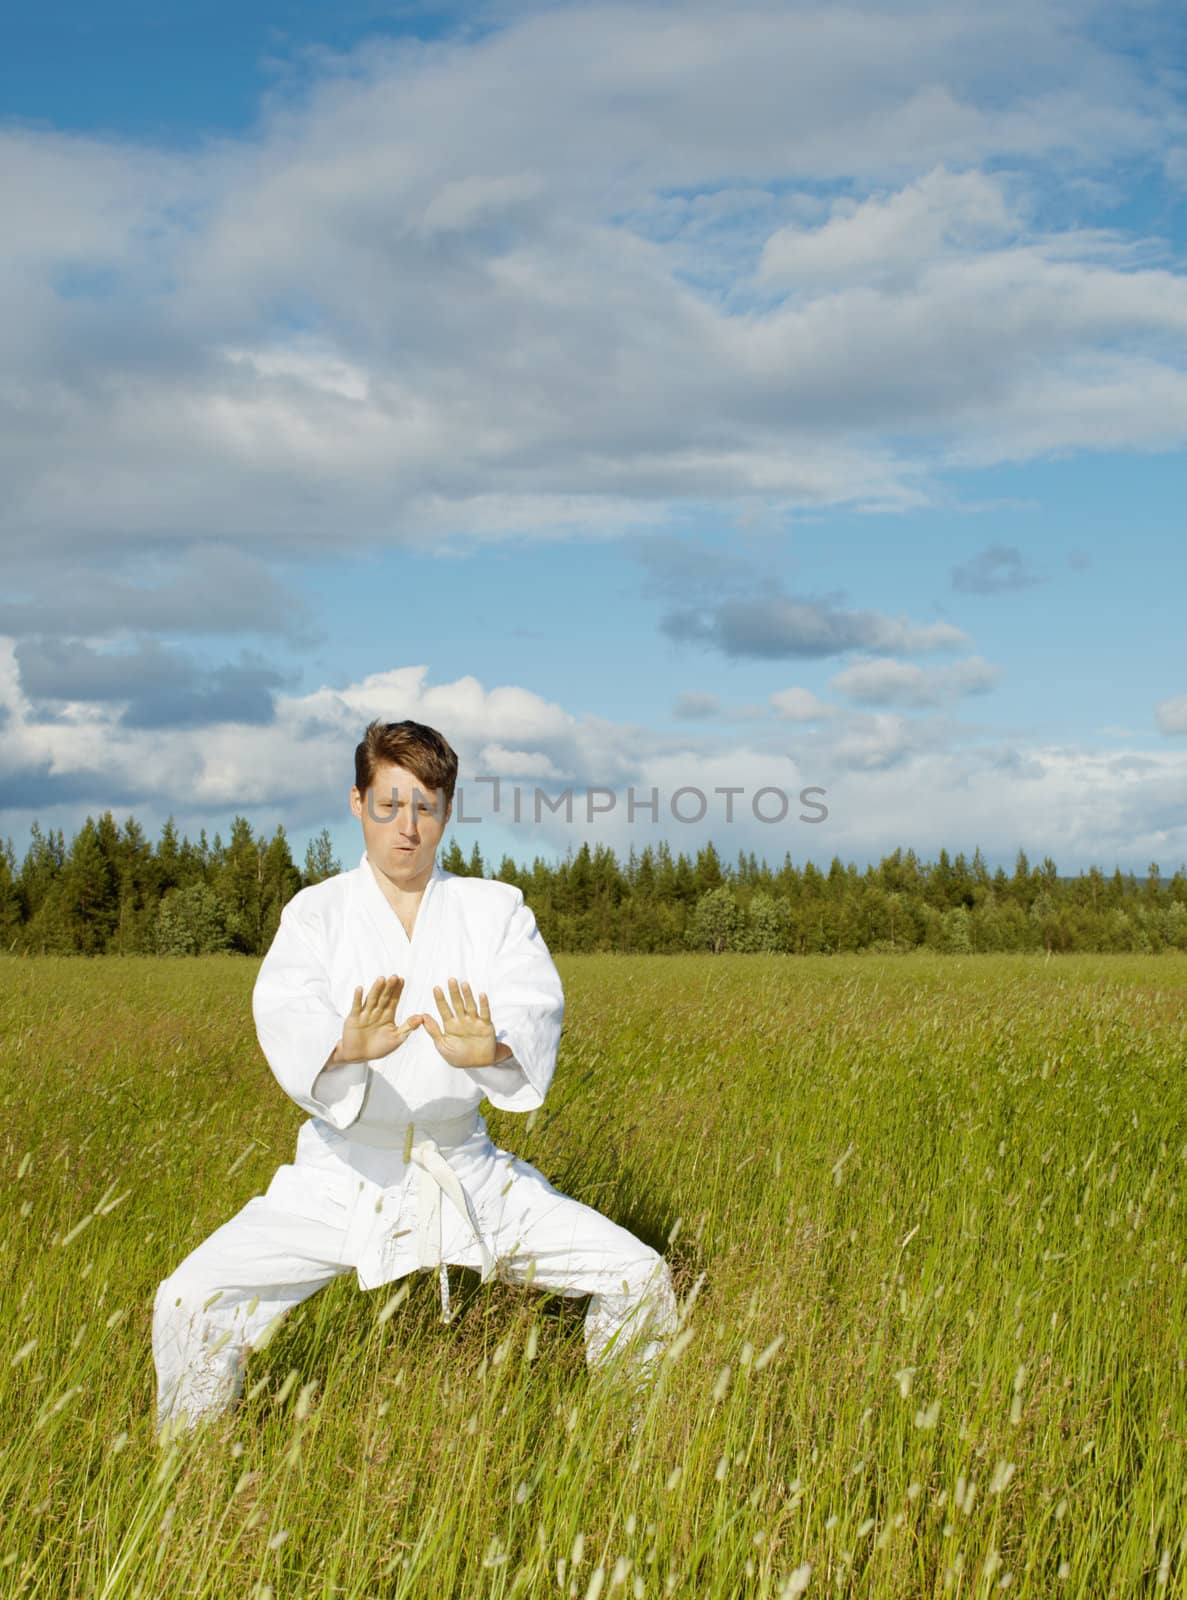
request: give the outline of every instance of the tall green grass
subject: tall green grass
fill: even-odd
[[[272,1081],[250,1028],[251,963],[228,958],[0,961],[0,1194],[4,1344],[0,1348],[0,1593],[7,1597],[304,1597],[949,1596],[1180,1595],[1187,1584],[1187,1263],[1183,1195],[1187,1172],[1187,960],[1180,957],[567,957],[559,962],[569,998],[560,1068],[548,1105],[531,1119],[489,1114],[494,1139],[668,1253],[686,1320],[640,1413],[612,1375],[585,1372],[578,1305],[454,1274],[455,1322],[440,1326],[432,1274],[364,1295],[350,1273],[304,1304],[250,1360],[244,1403],[203,1435],[160,1449],[153,1440],[152,1300],[159,1280],[290,1160],[301,1114]]]

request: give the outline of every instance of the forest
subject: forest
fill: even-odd
[[[1069,878],[1047,857],[1034,867],[1020,850],[1012,870],[989,869],[978,848],[970,858],[941,849],[933,862],[902,848],[863,869],[834,857],[826,871],[789,855],[776,867],[741,852],[731,864],[708,842],[690,855],[659,842],[620,860],[608,846],[583,844],[560,861],[485,863],[476,842],[467,856],[456,836],[439,851],[439,864],[453,874],[497,877],[520,887],[553,951],[602,953],[757,952],[804,954],[925,949],[956,953],[1042,950],[1150,953],[1187,947],[1187,874],[1182,865],[1167,879],[1153,862],[1143,877],[1093,867]],[[268,837],[236,815],[228,839],[180,836],[171,818],[154,844],[131,815],[120,825],[107,810],[97,820],[89,817],[71,840],[34,822],[29,847],[19,864],[11,838],[0,844],[0,948],[16,954],[264,954],[274,936],[282,907],[297,891],[342,870],[326,829],[311,840],[299,867],[282,826]]]

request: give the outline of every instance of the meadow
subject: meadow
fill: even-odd
[[[580,1304],[488,1284],[454,1270],[455,1321],[442,1327],[432,1273],[364,1295],[349,1273],[297,1309],[249,1363],[244,1401],[207,1433],[160,1448],[153,1437],[152,1299],[160,1279],[289,1160],[302,1114],[277,1087],[255,1042],[249,1004],[256,963],[245,958],[0,959],[0,1296],[0,1595],[65,1600],[300,1600],[690,1597],[1138,1596],[1187,1593],[1187,1101],[1187,956],[560,956],[568,1003],[558,1074],[545,1109],[527,1118],[487,1112],[493,1138],[668,1254],[684,1318],[634,1428],[620,1384],[584,1369]]]

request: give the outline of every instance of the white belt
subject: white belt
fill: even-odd
[[[443,1322],[450,1321],[448,1274],[442,1255],[441,1202],[444,1194],[471,1228],[480,1253],[482,1282],[488,1281],[495,1273],[495,1256],[479,1225],[472,1200],[447,1161],[441,1147],[455,1148],[476,1131],[478,1118],[473,1114],[426,1126],[417,1138],[417,1126],[410,1123],[402,1130],[404,1163],[418,1167],[418,1214],[417,1247],[418,1267],[438,1268]],[[358,1267],[360,1278],[370,1276],[378,1283],[383,1283],[383,1260],[389,1237],[388,1228],[378,1215],[360,1251]],[[396,1148],[396,1132],[345,1129],[341,1136],[371,1146]],[[377,1212],[390,1200],[394,1202],[403,1194],[405,1173],[400,1182],[381,1189]]]
[[[487,1282],[495,1272],[494,1256],[481,1230],[470,1198],[432,1137],[427,1137],[406,1147],[409,1159],[420,1168],[418,1183],[418,1262],[421,1267],[438,1268],[443,1322],[449,1322],[451,1318],[447,1267],[441,1253],[441,1196],[446,1194],[461,1215],[468,1220],[479,1249],[482,1281]]]

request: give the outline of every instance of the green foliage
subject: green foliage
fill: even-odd
[[[835,856],[824,873],[811,861],[796,865],[788,852],[777,868],[740,851],[732,868],[709,842],[690,855],[659,840],[619,861],[610,847],[584,842],[555,865],[537,856],[529,866],[504,855],[493,875],[521,889],[553,951],[676,954],[686,951],[809,954],[928,949],[953,954],[1018,951],[1150,953],[1187,948],[1187,866],[1166,878],[1154,862],[1142,882],[1117,870],[1108,878],[1095,865],[1074,879],[1061,879],[1050,856],[1034,869],[1020,850],[1011,875],[999,866],[991,875],[979,849],[970,858],[941,849],[932,864],[901,848],[862,870]],[[12,850],[0,862],[0,946],[38,953],[143,953],[161,949],[161,908],[170,891],[203,883],[221,906],[220,927],[233,951],[256,957],[269,948],[284,903],[300,889],[342,871],[326,829],[308,842],[302,872],[294,864],[283,826],[267,839],[240,815],[233,820],[228,841],[180,838],[170,817],[154,850],[132,816],[119,828],[108,812],[86,823],[67,851],[62,833],[44,835],[35,821],[26,857],[18,870]],[[458,876],[485,876],[488,869],[476,840],[467,853],[454,833],[438,852],[441,868]],[[166,932],[167,948],[181,950],[214,937],[203,897],[191,898],[181,928],[197,919],[205,933]]]
[[[10,838],[0,842],[0,950],[15,948],[21,917],[21,907],[17,881],[15,852]]]
[[[743,916],[737,905],[732,890],[723,885],[701,894],[695,905],[688,936],[690,948],[718,953],[733,948],[738,932],[744,924]]]
[[[170,956],[205,955],[229,950],[231,946],[225,905],[213,889],[200,881],[167,892],[160,904],[155,933],[155,947],[158,954]]]
[[[342,865],[335,855],[328,830],[323,828],[316,837],[310,840],[306,850],[303,879],[305,885],[312,885],[326,880],[342,871]]]
[[[746,951],[770,953],[787,949],[790,926],[787,904],[764,890],[757,890],[751,897],[747,910],[745,926],[740,935],[735,935],[735,948]]]

